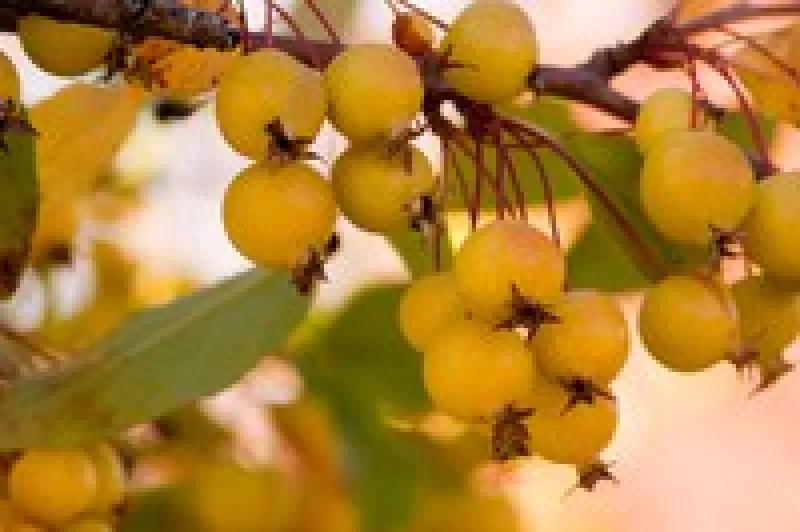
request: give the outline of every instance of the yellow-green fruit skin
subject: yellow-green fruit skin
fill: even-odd
[[[438,335],[450,325],[465,318],[465,309],[458,293],[455,281],[450,273],[439,273],[414,281],[406,291],[400,303],[398,310],[398,319],[401,331],[409,343],[417,350],[421,352],[428,346],[437,339]]]
[[[344,215],[357,226],[368,231],[384,233],[407,228],[410,222],[410,204],[423,195],[431,192],[435,184],[435,178],[430,164],[426,156],[416,148],[409,146],[411,163],[409,167],[403,153],[389,156],[384,146],[371,146],[363,145],[350,148],[339,157],[332,170],[332,185],[339,208]]]
[[[798,244],[798,231],[800,231],[800,173],[786,173],[773,176],[758,184],[755,195],[755,205],[744,226],[746,252],[750,258],[760,265],[765,275],[776,281],[788,284],[800,290],[800,244]]]
[[[266,126],[278,119],[290,138],[314,139],[324,122],[326,107],[325,91],[321,76],[285,53],[277,50],[263,50],[241,57],[221,78],[216,96],[215,111],[219,129],[226,142],[237,152],[251,159],[259,161],[267,157],[270,139],[265,130]]]
[[[745,347],[756,350],[761,361],[775,360],[789,347],[800,334],[800,293],[786,290],[763,277],[753,276],[741,280],[733,285],[732,290],[738,312],[742,337]]]
[[[236,177],[227,189],[223,204],[223,216],[225,228],[229,238],[240,253],[257,264],[265,267],[290,269],[298,265],[310,248],[321,249],[332,234],[336,215],[336,205],[330,186],[316,171],[302,163],[292,163],[284,166],[274,165],[254,165],[246,169]]]
[[[87,450],[93,462],[97,475],[97,493],[92,508],[98,512],[107,512],[123,501],[125,490],[125,474],[122,462],[114,448],[104,442],[91,447]]]
[[[97,493],[97,473],[89,455],[82,450],[29,450],[13,465],[10,478],[10,493],[12,505],[20,512],[33,520],[52,526],[63,525],[79,514],[89,509]]]
[[[750,163],[738,147],[726,139],[713,133],[704,131],[687,131],[672,134],[647,155],[641,176],[640,191],[642,205],[647,216],[664,236],[676,242],[690,245],[707,246],[711,238],[711,227],[727,230],[737,229],[752,207],[754,192],[754,175]]]
[[[645,295],[639,317],[639,331],[644,344],[654,359],[670,370],[681,372],[697,372],[710,367],[736,352],[739,346],[738,319],[733,299],[723,286],[713,285],[708,281],[682,276],[673,276],[652,287]]]
[[[629,353],[629,330],[624,316],[615,302],[608,296],[590,291],[577,291],[567,294],[564,300],[553,307],[551,312],[558,317],[558,323],[543,325],[535,334],[530,345],[536,356],[537,365],[542,374],[553,379],[578,377],[587,379],[599,386],[605,386],[613,380],[623,367]]]
[[[424,352],[424,378],[426,387],[435,407],[444,413],[467,419],[490,416],[512,401],[522,403],[526,401],[534,387],[536,378],[533,361],[522,339],[515,332],[497,331],[476,322],[465,320],[453,324],[436,339]]]
[[[634,137],[641,151],[646,153],[653,149],[671,133],[693,130],[691,117],[693,110],[691,93],[681,89],[667,88],[656,91],[645,100],[640,108],[634,128]],[[708,121],[706,116],[698,109],[696,113],[696,125],[700,128],[706,127]]]
[[[328,94],[330,119],[338,130],[351,141],[358,143],[392,136],[404,129],[421,109],[424,92],[422,82],[417,65],[408,54],[392,46],[380,44],[363,44],[349,47],[332,61],[325,72],[325,82]]]
[[[98,28],[76,24],[59,22],[43,17],[32,15],[19,20],[17,30],[23,49],[32,62],[45,71],[58,76],[73,76],[83,74],[102,65],[113,44],[114,36],[111,32]]]
[[[18,103],[20,100],[20,83],[18,74],[13,63],[4,53],[0,53],[0,100],[11,100]]]
[[[497,221],[479,229],[468,237],[455,257],[453,270],[459,290],[467,307],[477,318],[496,324],[510,317],[512,292],[512,285],[516,286],[523,295],[538,303],[551,304],[560,299],[565,280],[565,262],[563,252],[541,232],[521,221]]]
[[[89,518],[75,522],[61,529],[62,532],[113,532],[113,527],[108,522],[98,519]]]
[[[597,460],[597,455],[605,449],[612,441],[618,425],[618,413],[614,401],[598,397],[593,404],[580,403],[572,408],[567,408],[569,397],[561,387],[547,382],[540,382],[533,394],[531,404],[535,410],[528,422],[530,434],[530,451],[542,458],[555,463],[579,466],[589,465]]]
[[[524,89],[527,77],[537,64],[538,48],[535,31],[528,15],[512,2],[501,0],[475,2],[458,16],[449,29],[440,47],[457,66],[446,71],[445,78],[453,87],[466,96],[483,102],[496,103],[505,101],[517,95]]]

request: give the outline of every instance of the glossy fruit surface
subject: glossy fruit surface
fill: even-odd
[[[681,276],[673,276],[661,282],[646,293],[639,315],[639,330],[645,346],[653,357],[668,369],[681,372],[694,372],[708,368],[736,352],[739,346],[738,321],[735,305],[726,288],[704,280]]]
[[[17,33],[25,53],[39,67],[49,73],[61,76],[73,76],[85,73],[102,65],[113,44],[113,33],[102,29],[71,23],[58,22],[47,18],[34,15],[21,18],[18,22]]]
[[[521,221],[496,221],[478,230],[469,236],[455,257],[453,271],[461,294],[468,309],[481,319],[496,324],[510,317],[512,293],[512,287],[516,286],[522,295],[537,303],[548,304],[556,302],[561,296],[565,278],[565,264],[563,252],[541,232]]]
[[[284,52],[273,50],[263,50],[240,58],[221,78],[216,97],[216,111],[217,123],[223,136],[230,146],[239,153],[253,160],[260,161],[266,157],[271,140],[266,131],[267,125],[278,119],[286,134],[292,138],[314,139],[321,127],[324,119],[326,103],[324,88],[319,75]]]
[[[389,155],[386,148],[382,146],[359,146],[351,148],[339,157],[332,170],[332,184],[338,205],[342,212],[351,222],[365,230],[383,233],[408,228],[410,223],[411,206],[419,197],[432,191],[436,183],[431,166],[425,155],[415,147],[409,147],[411,164],[407,165],[406,157],[402,154]]]
[[[89,454],[79,450],[29,450],[12,467],[10,479],[10,489],[11,501],[15,509],[34,520],[50,525],[63,525],[82,512],[89,509],[97,493],[97,474]]]
[[[590,464],[596,461],[598,453],[602,452],[611,442],[616,432],[618,421],[617,409],[614,401],[600,397],[592,404],[581,403],[568,409],[569,397],[561,387],[551,383],[540,382],[533,395],[532,405],[536,410],[529,420],[528,425],[531,435],[530,443],[532,452],[542,458],[557,463],[581,466]]]
[[[436,340],[439,334],[453,323],[465,319],[465,309],[457,290],[455,281],[451,273],[439,273],[414,281],[406,291],[398,309],[398,316],[400,328],[409,343],[419,351],[424,351],[426,347]]]
[[[446,71],[445,78],[450,84],[464,95],[485,102],[501,102],[516,96],[524,89],[527,77],[533,71],[537,61],[538,47],[533,25],[524,11],[512,2],[503,0],[477,2],[466,8],[451,25],[441,45],[442,50],[456,66]]]
[[[733,230],[739,227],[752,206],[754,187],[754,174],[748,159],[738,147],[726,139],[713,133],[702,131],[676,132],[648,154],[641,174],[640,191],[642,205],[647,216],[663,235],[676,242],[699,246],[706,246],[710,243],[712,227],[725,230]]]
[[[229,238],[241,254],[262,266],[276,268],[293,268],[301,262],[310,248],[321,249],[332,234],[336,213],[336,206],[330,186],[315,170],[302,163],[293,163],[284,166],[274,165],[253,165],[239,174],[229,186],[224,199],[223,214],[225,228]]]
[[[495,331],[484,325],[465,320],[454,324],[441,334],[424,352],[424,382],[435,407],[445,413],[469,419],[492,416],[506,404],[513,401],[524,402],[533,388],[536,377],[532,358],[521,338],[515,332]]]
[[[352,45],[334,59],[327,69],[325,79],[330,105],[330,118],[338,130],[351,141],[361,142],[394,136],[409,125],[411,121],[421,109],[423,94],[423,86],[417,65],[408,54],[391,46],[380,44]]]
[[[798,245],[798,228],[800,228],[800,173],[787,173],[774,176],[758,184],[755,195],[755,205],[752,213],[745,224],[745,243],[746,251],[750,258],[759,264],[767,276],[777,281],[784,282],[800,289],[800,245]]]
[[[613,380],[622,368],[629,354],[629,332],[627,323],[619,307],[609,296],[587,290],[568,293],[564,300],[553,307],[552,311],[558,319],[558,323],[543,325],[532,339],[531,347],[536,356],[538,368],[545,375],[551,378],[585,378],[599,386],[604,387]]]
[[[694,109],[695,115],[694,127],[693,128],[692,115],[693,109],[691,92],[673,88],[667,88],[656,91],[647,98],[641,106],[635,123],[634,136],[641,150],[646,153],[652,149],[669,134],[676,132],[688,131],[692,129],[702,129],[707,126],[708,118],[698,109]]]

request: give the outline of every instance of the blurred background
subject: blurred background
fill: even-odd
[[[621,422],[615,441],[604,457],[613,462],[619,486],[601,484],[595,492],[564,495],[576,481],[573,470],[535,460],[513,467],[477,465],[469,474],[477,492],[507,498],[522,529],[544,532],[753,532],[795,532],[800,530],[800,423],[800,377],[795,372],[764,393],[751,397],[752,383],[726,366],[696,376],[680,377],[660,369],[638,347],[614,389],[620,398]],[[229,244],[220,222],[220,203],[225,186],[247,162],[233,153],[218,135],[210,105],[185,120],[160,124],[148,108],[138,113],[135,128],[102,176],[108,186],[77,203],[76,237],[72,264],[28,274],[15,300],[0,305],[0,315],[20,329],[35,331],[53,345],[81,350],[118,322],[130,308],[160,303],[251,267]],[[340,488],[312,491],[317,501],[310,507],[331,524],[339,517],[343,530],[355,530],[346,483],[324,478],[339,442],[322,406],[302,399],[302,384],[290,365],[270,358],[238,385],[167,421],[164,426],[200,443],[216,441],[218,425],[226,430],[232,455],[241,463],[269,464],[288,478],[305,476]],[[543,63],[570,65],[586,58],[595,48],[634,37],[673,4],[665,0],[517,0],[535,19]],[[316,305],[322,309],[337,309],[357,288],[376,281],[403,281],[409,277],[402,260],[383,239],[342,227],[344,250],[332,261],[328,275],[336,281],[322,286]],[[391,13],[379,0],[321,0],[348,41],[390,40]],[[22,76],[25,105],[35,105],[74,81],[50,77],[28,62],[14,37],[2,36],[0,48],[11,57]],[[160,485],[182,468],[191,469],[197,449],[177,448],[139,455],[133,482],[142,486]],[[637,68],[614,83],[640,99],[660,85],[686,86],[682,76]],[[783,166],[796,169],[800,161],[800,142],[791,131],[780,130],[774,145]],[[448,20],[463,6],[462,0],[419,0],[415,3]],[[573,118],[586,127],[602,129],[620,126],[592,111],[573,107]],[[329,131],[319,141],[316,150],[331,161],[344,145]],[[210,472],[205,481],[218,485],[246,485],[246,481],[222,469]],[[572,203],[562,206],[576,232],[585,225],[586,210]],[[426,419],[431,431],[446,439],[459,431],[442,420]],[[420,504],[418,530],[461,530],[437,525]],[[729,102],[733,99],[709,75],[704,82],[716,100]],[[637,294],[619,296],[634,324]],[[688,1],[696,12],[730,2]],[[259,2],[247,2],[253,23],[261,19]],[[447,511],[448,503],[433,498],[434,513]],[[143,429],[131,438],[146,442],[154,436]],[[468,516],[470,505],[451,504],[452,510]],[[335,530],[307,523],[295,530]],[[138,523],[130,530],[168,530]],[[462,530],[501,530],[501,525],[467,528]],[[308,476],[304,469],[317,467],[319,476]],[[796,346],[788,358],[800,354]]]

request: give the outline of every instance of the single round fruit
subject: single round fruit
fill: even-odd
[[[20,100],[20,83],[18,74],[14,65],[5,53],[0,53],[0,101],[4,101],[11,100],[18,103]]]
[[[93,510],[99,512],[107,512],[111,510],[123,500],[125,492],[125,474],[122,462],[117,452],[109,444],[101,443],[89,448],[88,452],[93,462],[97,475],[97,493],[92,506]]]
[[[330,118],[338,130],[352,141],[359,142],[391,137],[406,127],[421,109],[424,91],[418,67],[412,58],[401,50],[384,44],[364,44],[349,47],[332,61],[326,70],[325,81],[330,101]]]
[[[742,338],[745,347],[756,350],[760,360],[771,360],[778,357],[793,343],[800,333],[800,293],[786,290],[763,277],[754,276],[738,281],[732,288],[737,308]]]
[[[435,178],[430,164],[426,156],[415,147],[407,146],[411,156],[407,159],[402,152],[390,156],[384,146],[355,146],[343,153],[336,162],[332,170],[332,184],[338,205],[342,212],[351,222],[365,230],[384,233],[409,227],[411,204],[421,196],[432,191],[435,185]]]
[[[713,133],[704,131],[687,131],[672,134],[647,155],[642,173],[640,187],[642,205],[648,217],[663,235],[677,242],[691,245],[706,246],[710,243],[713,228],[732,230],[739,227],[752,206],[754,185],[754,173],[748,160],[738,147],[726,139]]]
[[[533,393],[532,404],[535,411],[527,423],[530,433],[530,449],[532,453],[552,462],[570,465],[583,466],[596,462],[598,454],[608,447],[614,437],[618,423],[618,415],[615,401],[598,396],[592,404],[580,403],[572,407],[569,406],[569,396],[560,386],[547,382],[541,382]]]
[[[646,293],[639,315],[639,330],[645,346],[656,360],[669,369],[680,372],[696,372],[716,364],[737,351],[739,342],[737,314],[733,300],[724,287],[704,280],[681,276],[673,276],[661,282]]]
[[[83,74],[102,65],[113,45],[114,34],[106,30],[77,24],[60,22],[44,17],[33,15],[22,18],[18,22],[17,33],[24,51],[34,64],[49,73],[60,76],[73,76]]]
[[[745,246],[748,256],[760,265],[765,275],[775,280],[800,287],[800,247],[797,243],[797,232],[800,227],[800,173],[787,173],[774,176],[758,184],[755,195],[755,207],[745,223]]]
[[[449,326],[454,323],[465,318],[465,309],[457,290],[456,283],[451,273],[439,273],[414,281],[406,291],[399,305],[398,314],[400,329],[409,343],[418,351],[422,351],[438,338],[439,334]]]
[[[267,156],[271,140],[266,130],[267,125],[277,120],[290,138],[314,139],[320,129],[324,120],[326,104],[324,87],[319,75],[284,52],[268,49],[240,57],[234,66],[230,67],[221,78],[217,92],[215,109],[218,127],[228,144],[240,154],[258,161],[262,160]]]
[[[15,508],[30,518],[45,524],[56,526],[63,525],[82,512],[89,509],[97,493],[97,473],[89,455],[82,450],[29,450],[12,467],[10,479],[10,490],[11,502]]]
[[[88,518],[73,523],[60,530],[63,532],[113,532],[114,530],[112,526],[107,522],[99,519],[92,518]]]
[[[647,98],[640,107],[634,130],[634,137],[642,153],[647,153],[670,134],[676,132],[689,131],[693,129],[704,129],[708,123],[708,119],[699,108],[695,109],[692,103],[692,96],[690,92],[681,89],[667,88],[656,91]],[[692,127],[692,116],[693,108],[695,113],[695,125]]]
[[[465,320],[453,324],[436,339],[424,353],[424,379],[426,387],[435,407],[445,413],[469,419],[491,416],[511,401],[524,403],[533,389],[536,378],[532,358],[523,341],[515,332],[495,331],[485,325]]]
[[[465,9],[451,25],[440,47],[444,54],[449,54],[449,61],[455,65],[445,72],[445,79],[462,94],[477,100],[493,103],[505,101],[517,95],[525,88],[526,80],[536,66],[538,51],[536,35],[532,24],[526,13],[511,1],[494,0],[475,3]]]
[[[453,270],[461,294],[468,309],[477,317],[493,324],[500,323],[510,317],[513,285],[524,296],[536,303],[552,304],[560,298],[565,280],[565,262],[563,252],[541,232],[521,221],[496,221],[478,230],[469,236],[455,257]]]
[[[336,215],[336,206],[330,186],[316,171],[301,162],[285,165],[253,165],[239,174],[229,186],[224,198],[223,215],[225,228],[230,239],[239,252],[261,266],[275,268],[292,268],[298,265],[311,248],[321,249],[332,234]]]
[[[614,301],[608,296],[590,291],[579,291],[567,294],[564,300],[553,307],[552,312],[559,319],[558,323],[543,325],[532,338],[531,347],[535,353],[539,370],[546,376],[552,378],[584,378],[603,388],[612,381],[621,370],[629,354],[629,329],[624,316]]]

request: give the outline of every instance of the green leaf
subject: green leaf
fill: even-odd
[[[444,486],[457,485],[464,480],[458,472],[447,467],[425,439],[420,436],[401,432],[386,425],[386,415],[429,411],[429,404],[422,382],[421,355],[408,346],[397,328],[396,308],[404,286],[383,286],[368,289],[354,299],[335,320],[298,354],[298,368],[305,378],[308,390],[327,404],[336,420],[347,449],[345,460],[352,478],[355,494],[366,531],[385,531],[405,522],[409,516],[417,493],[425,486]]]
[[[0,150],[0,300],[10,297],[16,291],[23,271],[29,259],[33,234],[35,228],[39,201],[38,185],[36,171],[33,134],[24,132],[9,132],[2,135],[7,146],[7,150]]]
[[[432,247],[421,233],[411,229],[392,233],[388,235],[388,239],[398,253],[405,261],[414,278],[420,277],[435,272],[435,259]],[[448,270],[451,264],[453,252],[446,227],[443,232],[440,250],[440,270]]]
[[[743,150],[747,152],[753,152],[757,150],[754,142],[750,123],[742,113],[728,113],[719,124],[717,131],[735,143]],[[774,138],[777,128],[777,120],[764,116],[760,116],[758,120],[760,127],[768,142]]]
[[[633,140],[627,137],[601,135],[585,133],[576,135],[566,142],[567,150],[587,168],[604,192],[608,201],[624,217],[627,225],[623,227],[611,214],[608,204],[598,200],[595,194],[586,192],[592,206],[593,224],[567,257],[570,286],[576,288],[591,288],[614,291],[639,288],[688,262],[700,260],[703,252],[673,245],[658,234],[641,209],[638,188],[642,159]]]
[[[211,394],[232,384],[269,352],[282,346],[290,333],[306,314],[307,299],[297,295],[286,275],[264,273],[256,271],[241,275],[164,307],[135,315],[98,346],[85,362],[71,367],[59,373],[18,380],[4,390],[0,404],[0,449],[4,450],[35,446],[72,445],[112,435],[133,425],[162,415],[201,397]]]

